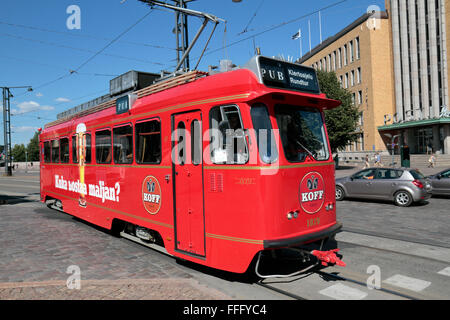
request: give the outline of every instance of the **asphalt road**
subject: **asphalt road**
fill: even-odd
[[[114,237],[106,231],[49,208],[39,202],[38,173],[16,172],[13,177],[0,177],[0,299],[20,299],[54,297],[56,293],[48,289],[47,283],[59,283],[60,288],[56,296],[62,299],[98,298],[98,292],[102,293],[101,298],[120,299],[135,298],[140,286],[146,284],[158,291],[163,299],[251,299],[380,299],[384,300],[423,299],[450,299],[450,215],[448,198],[431,198],[428,203],[401,209],[388,202],[344,201],[337,203],[338,218],[344,225],[344,231],[336,236],[345,267],[329,267],[302,275],[284,279],[277,278],[264,280],[261,284],[242,277],[185,263],[179,263],[173,258],[121,238]],[[75,295],[64,286],[68,277],[67,268],[72,265],[80,267],[82,281],[92,281]],[[30,292],[14,287],[21,283],[26,283],[35,288]],[[154,299],[159,297],[144,295],[136,298]],[[367,283],[374,285],[377,289],[369,289]],[[338,170],[337,176],[344,173]]]

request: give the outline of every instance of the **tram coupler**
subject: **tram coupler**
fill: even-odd
[[[332,249],[334,250],[324,251],[314,250],[310,253],[313,255],[320,261],[323,266],[328,266],[328,264],[335,264],[339,266],[345,267],[347,265],[335,254],[341,249]]]

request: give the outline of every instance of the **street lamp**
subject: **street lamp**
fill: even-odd
[[[0,87],[3,92],[3,111],[4,133],[4,143],[5,165],[5,176],[12,176],[11,159],[11,131],[10,108],[10,98],[14,96],[11,93],[10,89],[22,88],[26,88],[28,92],[33,91],[32,86],[18,86],[14,87]]]

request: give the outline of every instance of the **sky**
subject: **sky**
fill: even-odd
[[[34,90],[30,92],[23,88],[11,89],[11,130],[12,144],[27,144],[37,129],[56,119],[57,114],[80,104],[109,93],[109,80],[130,70],[158,73],[162,70],[173,71],[176,65],[175,36],[173,32],[175,22],[174,13],[167,9],[153,9],[138,0],[2,0],[0,15],[0,87],[31,86]],[[319,10],[323,40],[335,34],[372,8],[385,9],[385,0],[242,0],[239,4],[229,0],[195,0],[188,4],[187,8],[208,13],[224,20],[219,23],[198,68],[207,71],[209,65],[218,66],[221,59],[228,59],[238,66],[244,65],[255,53],[255,48],[259,47],[262,55],[294,60],[300,57],[300,40],[303,54],[309,52],[310,42],[313,49],[320,42]],[[210,22],[191,53],[191,67],[195,66],[213,27]],[[189,38],[192,39],[203,21],[197,17],[189,17]],[[0,145],[3,145],[3,114],[1,116]],[[296,40],[291,39],[300,29],[302,37]]]

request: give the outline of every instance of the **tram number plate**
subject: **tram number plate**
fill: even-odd
[[[320,218],[318,217],[316,218],[308,219],[307,222],[307,226],[308,228],[314,226],[319,225],[320,223]]]
[[[127,95],[126,95],[116,99],[116,114],[120,114],[128,112],[131,108],[138,97],[136,94],[129,94]]]
[[[128,96],[123,96],[125,97],[118,98],[116,101],[116,114],[119,114],[127,112],[129,109],[129,101]]]

